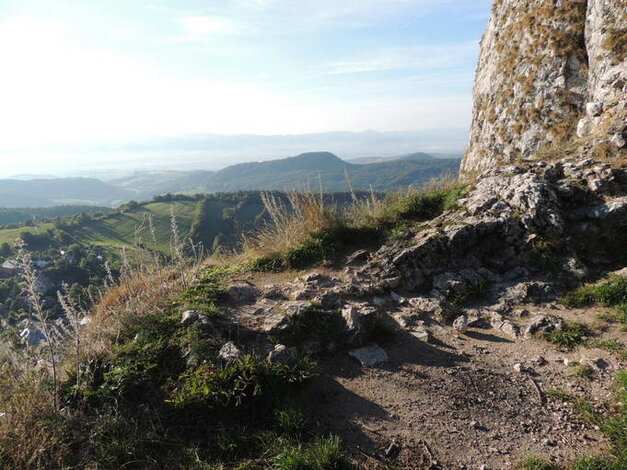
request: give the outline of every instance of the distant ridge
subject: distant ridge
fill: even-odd
[[[457,172],[460,159],[437,159],[426,153],[416,153],[404,155],[399,158],[377,162],[358,163],[345,161],[330,152],[310,152],[283,159],[233,165],[217,172],[208,178],[200,189],[206,192],[224,192],[242,190],[276,190],[297,189],[305,186],[318,188],[321,183],[323,191],[345,191],[350,188],[346,176],[349,175],[353,188],[359,190],[368,190],[372,188],[379,191],[386,191],[411,184],[419,185],[445,173]]]
[[[395,156],[377,157],[363,157],[348,159],[347,162],[357,164],[362,164],[379,163],[389,161],[408,159],[421,160],[439,158],[434,155],[422,152],[414,152],[416,153],[404,154]]]
[[[246,190],[282,190],[314,188],[329,192],[349,191],[348,175],[353,189],[361,190],[389,191],[403,186],[423,184],[446,173],[457,173],[461,159],[455,158],[438,158],[426,153],[419,152],[393,157],[369,158],[347,161],[328,151],[314,151],[280,159],[236,164],[215,172],[202,170],[192,171],[136,171],[104,182],[95,178],[67,178],[24,180],[9,179],[0,181],[0,207],[43,207],[64,204],[85,204],[105,206],[114,206],[132,200],[145,201],[159,194],[176,193],[189,194],[227,192]]]

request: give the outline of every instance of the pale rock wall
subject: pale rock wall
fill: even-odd
[[[626,50],[627,0],[495,0],[491,17],[481,43],[481,51],[473,93],[474,106],[469,147],[462,163],[462,173],[469,173],[490,168],[499,163],[530,157],[542,146],[555,146],[578,138],[609,140],[617,149],[625,146],[624,137],[626,126],[625,101],[627,76],[625,58]]]

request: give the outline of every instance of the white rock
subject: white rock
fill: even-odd
[[[223,345],[219,351],[218,356],[219,360],[225,363],[230,363],[234,361],[240,357],[241,353],[237,347],[234,342],[230,341]]]
[[[372,367],[388,360],[388,356],[385,350],[376,345],[361,348],[350,351],[348,354],[352,357],[358,360],[362,366],[367,367]]]
[[[586,104],[586,113],[588,116],[595,117],[600,116],[603,111],[603,103],[599,102],[590,102]]]
[[[466,332],[468,329],[468,321],[467,316],[463,315],[456,318],[453,323],[453,328],[458,331],[462,333]]]
[[[268,357],[268,361],[273,364],[285,365],[294,363],[296,361],[296,357],[295,353],[292,349],[285,346],[281,344],[277,344],[273,350],[269,353]]]

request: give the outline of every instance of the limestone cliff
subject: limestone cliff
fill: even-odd
[[[614,153],[624,153],[627,134],[627,0],[495,0],[491,17],[482,41],[474,91],[474,107],[469,148],[462,164],[462,172],[487,169],[500,162],[510,162],[533,155],[538,149],[574,142],[579,144],[592,143]]]

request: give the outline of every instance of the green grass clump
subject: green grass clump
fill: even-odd
[[[287,405],[276,409],[274,416],[275,426],[280,433],[294,437],[301,437],[305,432],[308,425],[308,419],[302,408],[292,403],[288,403]]]
[[[291,247],[285,255],[285,260],[288,266],[295,269],[304,269],[318,263],[330,258],[339,250],[339,242],[326,234],[321,236],[312,238],[298,245]]]
[[[542,334],[542,337],[549,342],[556,345],[566,348],[571,349],[577,345],[582,344],[589,333],[585,325],[578,323],[568,323],[560,330]]]
[[[273,272],[282,272],[285,268],[284,261],[281,257],[275,256],[261,256],[245,263],[245,268],[251,271],[256,272],[264,272],[268,273]]]
[[[618,407],[615,413],[609,416],[600,415],[588,400],[580,397],[576,397],[558,389],[549,389],[545,390],[546,395],[572,404],[585,422],[599,426],[609,439],[612,448],[606,455],[592,456],[587,456],[576,460],[570,468],[572,470],[624,470],[627,466],[627,370],[623,369],[617,373],[616,382]]]
[[[301,312],[297,315],[286,315],[286,325],[277,332],[272,334],[270,339],[274,342],[292,346],[301,347],[304,341],[312,340],[327,343],[331,341],[341,342],[342,337],[346,334],[346,324],[341,315],[337,312],[330,312],[322,310],[320,306],[312,302],[310,307],[305,312]]]
[[[342,453],[340,441],[337,437],[332,437],[328,438],[320,438],[309,444],[287,448],[275,458],[271,468],[274,470],[355,470],[358,468]]]
[[[542,238],[538,237],[531,242],[529,249],[529,262],[531,266],[540,271],[544,272],[559,273],[563,271],[561,263],[562,258],[565,252],[565,246],[563,240],[558,239]]]
[[[589,347],[595,347],[606,350],[615,354],[621,358],[627,360],[627,351],[624,345],[615,339],[614,338],[602,340],[595,338],[586,341],[585,345]]]
[[[519,470],[557,470],[557,467],[547,460],[535,457],[527,457],[518,467]]]
[[[475,284],[460,292],[455,292],[448,296],[447,300],[454,305],[461,307],[465,306],[474,301],[483,299],[488,295],[489,283],[482,281]]]
[[[410,192],[406,194],[392,194],[383,201],[380,212],[364,219],[363,223],[368,226],[380,231],[390,231],[395,227],[408,222],[420,222],[432,219],[449,210],[458,209],[457,201],[467,193],[467,186],[458,184],[432,190]]]
[[[549,388],[548,387],[545,391],[545,395],[549,397],[552,397],[565,402],[569,402],[574,400],[574,396],[571,395],[561,389]]]
[[[202,366],[181,376],[179,388],[173,393],[172,402],[178,406],[183,407],[197,406],[201,404],[212,408],[234,406],[241,406],[254,400],[259,404],[263,400],[275,400],[287,395],[290,390],[311,380],[316,374],[316,365],[310,359],[302,359],[291,365],[276,365],[254,356],[248,355],[239,359],[229,366],[219,369],[206,366]]]
[[[220,299],[225,293],[225,285],[228,280],[245,269],[244,267],[236,265],[228,265],[210,268],[204,271],[198,281],[191,286],[183,290],[179,297],[178,301],[183,304],[183,309],[197,310],[208,316],[222,316],[223,314],[218,304]]]
[[[609,279],[608,281],[598,284],[584,286],[566,294],[562,300],[563,304],[573,307],[582,307],[591,305],[597,303],[607,307],[613,307],[627,305],[627,278],[618,276]]]

